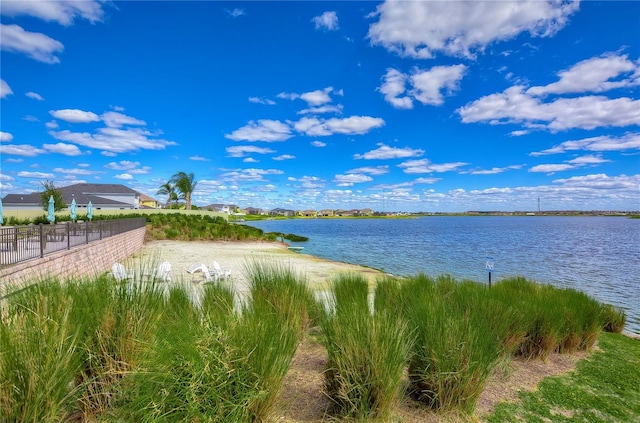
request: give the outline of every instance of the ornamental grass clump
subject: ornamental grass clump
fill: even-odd
[[[386,421],[404,391],[402,380],[403,373],[411,346],[412,337],[405,321],[394,312],[383,309],[370,313],[368,298],[368,281],[360,275],[345,274],[338,277],[334,282],[335,307],[326,313],[320,323],[328,356],[328,360],[325,375],[325,391],[334,403],[333,412],[337,418],[359,421]]]
[[[246,417],[246,405],[254,393],[242,383],[247,376],[234,368],[234,359],[239,354],[234,354],[228,330],[224,330],[209,318],[210,313],[205,312],[200,315],[197,308],[193,305],[183,287],[172,287],[165,303],[165,311],[140,364],[121,384],[121,395],[112,415],[125,421],[156,421],[161,422],[194,421],[224,422],[228,421],[247,422],[251,420]],[[236,323],[231,312],[227,320],[228,327],[234,327]]]
[[[66,297],[56,281],[44,280],[27,290],[8,296],[0,315],[0,421],[9,422],[36,422],[63,421],[75,411],[79,391],[74,379],[81,365],[78,343],[78,333],[71,322],[70,312],[72,300]]]
[[[231,332],[230,337],[235,353],[241,354],[233,360],[234,368],[248,374],[241,382],[247,384],[255,394],[247,404],[247,411],[251,421],[261,421],[267,417],[275,404],[275,400],[298,346],[310,322],[315,302],[304,278],[296,273],[289,267],[280,264],[261,261],[255,261],[245,264],[245,270],[250,287],[251,301],[242,309],[242,317],[237,327]]]
[[[608,304],[603,304],[601,311],[603,326],[603,330],[607,332],[620,333],[622,332],[625,326],[626,320],[626,314],[624,309]]]
[[[415,332],[416,339],[409,363],[410,390],[414,398],[435,410],[441,411],[456,410],[466,413],[472,412],[489,376],[502,356],[504,349],[500,338],[495,332],[489,317],[491,310],[484,309],[486,296],[484,287],[478,284],[475,288],[465,283],[462,288],[447,276],[436,283],[422,274],[403,283],[403,293],[407,306],[405,311],[411,327]]]
[[[596,300],[577,290],[556,288],[549,285],[540,285],[522,278],[513,278],[498,282],[491,290],[493,296],[505,305],[519,310],[519,316],[513,316],[517,324],[512,330],[521,330],[525,333],[520,343],[512,351],[515,355],[527,358],[545,358],[552,352],[565,353],[592,348],[603,326],[602,307]]]

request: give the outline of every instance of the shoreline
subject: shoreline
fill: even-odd
[[[231,283],[242,290],[247,284],[245,269],[247,265],[254,261],[264,261],[288,267],[295,273],[303,277],[311,288],[322,290],[326,289],[326,284],[336,276],[342,273],[354,272],[362,274],[372,282],[378,277],[385,275],[382,271],[368,267],[349,263],[330,260],[311,255],[290,251],[286,243],[278,242],[250,241],[188,241],[158,240],[145,243],[143,248],[133,256],[133,260],[145,263],[153,263],[163,261],[170,261],[172,268],[171,274],[174,281],[189,281],[195,284],[203,283],[203,276],[201,272],[190,274],[186,270],[194,264],[204,263],[207,267],[212,268],[214,260],[219,262],[222,268],[231,270]]]
[[[165,260],[170,262],[172,267],[172,280],[190,282],[195,285],[202,285],[204,278],[201,272],[190,274],[185,270],[193,265],[203,263],[209,268],[213,268],[213,260],[218,261],[223,268],[231,270],[230,286],[240,293],[248,292],[248,284],[245,274],[245,266],[253,261],[264,261],[289,267],[295,273],[301,276],[311,288],[321,294],[328,289],[328,284],[333,278],[342,273],[354,272],[364,275],[372,284],[378,277],[386,275],[383,271],[365,266],[327,259],[303,253],[298,253],[288,249],[288,244],[280,242],[252,241],[190,241],[156,240],[146,242],[141,250],[125,262],[129,268],[133,263],[154,264]],[[622,334],[632,338],[640,339],[640,335],[625,329]]]

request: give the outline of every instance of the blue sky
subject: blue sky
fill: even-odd
[[[164,201],[154,192],[178,170],[195,174],[194,204],[230,203],[245,207],[309,209],[366,208],[393,211],[536,210],[539,197],[542,210],[640,210],[640,2],[452,1],[314,2],[18,1],[1,1],[0,66],[0,190],[3,194],[36,192],[47,179],[59,187],[75,183],[121,183]]]

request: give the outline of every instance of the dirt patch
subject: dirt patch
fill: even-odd
[[[305,423],[335,422],[337,420],[327,414],[331,400],[323,393],[324,373],[327,360],[326,350],[319,342],[306,338],[300,345],[292,361],[292,365],[285,379],[272,416],[272,422]],[[538,360],[511,359],[504,362],[490,379],[477,404],[474,421],[482,421],[482,417],[493,411],[497,404],[503,401],[517,401],[519,392],[535,390],[536,386],[546,377],[563,374],[574,369],[578,361],[586,357],[588,353],[581,352],[572,354],[552,354],[544,361]],[[437,414],[414,402],[407,399],[394,411],[395,419],[404,423],[416,423],[461,422],[470,420],[454,413],[444,414]]]

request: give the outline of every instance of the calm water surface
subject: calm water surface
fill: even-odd
[[[493,281],[512,276],[523,276],[529,279],[562,287],[576,288],[602,301],[625,308],[627,315],[627,330],[640,335],[640,220],[620,217],[493,217],[427,217],[412,219],[303,219],[256,221],[249,224],[267,231],[290,233],[310,237],[308,242],[290,244],[304,246],[304,253],[329,259],[370,266],[395,275],[414,275],[421,272],[431,276],[449,274],[458,279],[468,279],[487,282],[488,276],[485,267],[487,255],[494,259]]]

